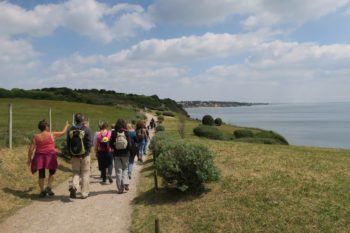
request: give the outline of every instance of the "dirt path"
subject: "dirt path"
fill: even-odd
[[[66,182],[54,189],[56,196],[52,198],[47,198],[35,200],[32,204],[22,209],[16,214],[5,220],[0,226],[0,233],[18,233],[22,232],[49,233],[99,233],[101,232],[106,233],[110,232],[117,233],[121,233],[128,232],[131,225],[132,201],[136,196],[138,180],[142,166],[135,162],[134,167],[132,180],[130,182],[130,189],[127,193],[121,194],[117,194],[115,180],[113,184],[105,185],[100,185],[99,172],[96,165],[93,165],[90,182],[90,196],[86,199],[70,199],[68,191],[68,183]],[[154,116],[150,114],[146,114],[149,120]],[[149,135],[154,136],[151,130]]]

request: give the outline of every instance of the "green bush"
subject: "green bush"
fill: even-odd
[[[218,171],[213,162],[213,155],[205,146],[198,144],[187,144],[182,141],[179,141],[175,143],[170,143],[162,142],[165,144],[155,163],[159,175],[169,184],[174,184],[182,191],[199,191],[203,189],[203,184],[212,181],[218,180],[219,175]]]
[[[254,135],[254,137],[259,138],[269,139],[273,139],[277,142],[275,144],[289,145],[288,141],[282,136],[279,134],[272,131],[263,131]]]
[[[164,113],[160,111],[156,111],[156,115],[159,116],[160,116]]]
[[[221,124],[223,123],[221,118],[216,118],[214,121],[215,125],[219,126],[223,125]]]
[[[164,117],[162,116],[158,116],[158,123],[162,123],[164,121]]]
[[[214,125],[214,120],[212,116],[210,115],[206,115],[204,116],[203,116],[202,120],[202,124],[205,125],[210,125],[210,126]]]
[[[223,133],[215,127],[204,125],[199,125],[199,126],[193,129],[193,131],[196,136],[210,138],[208,139],[213,139],[222,140],[223,138]]]
[[[159,131],[153,138],[151,141],[150,145],[150,149],[152,150],[153,157],[156,159],[159,155],[159,154],[163,152],[165,147],[168,145],[173,144],[175,141],[172,136],[168,133],[164,131]]]
[[[163,115],[166,116],[174,117],[176,115],[172,112],[170,111],[167,111],[163,112]]]
[[[235,138],[249,138],[254,136],[253,132],[249,130],[243,129],[241,130],[235,130],[233,134],[234,134]]]
[[[165,127],[163,125],[160,125],[156,126],[155,130],[156,128],[156,132],[163,131],[165,131]]]

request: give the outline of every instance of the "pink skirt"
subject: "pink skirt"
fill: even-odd
[[[54,170],[52,169],[57,169],[58,165],[57,160],[57,156],[56,152],[51,152],[47,153],[35,153],[34,157],[31,163],[31,172],[34,174],[37,170],[44,169],[49,169]]]

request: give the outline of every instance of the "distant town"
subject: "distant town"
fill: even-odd
[[[241,102],[223,101],[179,101],[181,102],[177,102],[182,105],[183,108],[187,108],[206,107],[237,107],[244,106],[263,105],[268,105],[268,103],[249,103]]]

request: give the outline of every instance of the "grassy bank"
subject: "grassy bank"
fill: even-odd
[[[90,126],[92,130],[97,130],[97,127],[99,120],[105,120],[110,123],[115,123],[116,119],[120,117],[130,120],[143,117],[135,111],[139,110],[120,106],[117,107],[111,106],[93,105],[60,101],[33,100],[29,99],[0,99],[0,148],[6,146],[8,140],[7,136],[8,128],[8,104],[13,103],[13,142],[15,146],[20,146],[28,143],[31,137],[37,130],[37,125],[40,119],[49,119],[49,108],[52,108],[52,127],[54,131],[61,131],[64,124],[67,119],[72,124],[72,117],[73,113],[81,112],[82,113],[89,118]]]
[[[134,200],[135,208],[133,215],[133,232],[151,232],[154,228],[154,219],[156,215],[160,218],[162,232],[328,232],[347,232],[350,227],[350,150],[344,150],[289,146],[254,144],[230,141],[218,141],[195,137],[192,132],[193,128],[197,126],[197,121],[186,121],[185,139],[189,141],[206,144],[216,154],[215,163],[222,175],[218,182],[207,185],[205,192],[199,195],[184,194],[174,190],[170,191],[163,188],[158,192],[154,192],[153,167],[151,160],[146,164],[142,172],[139,188],[139,197]],[[179,137],[177,119],[165,117],[165,124],[166,130],[173,133],[173,137]]]

